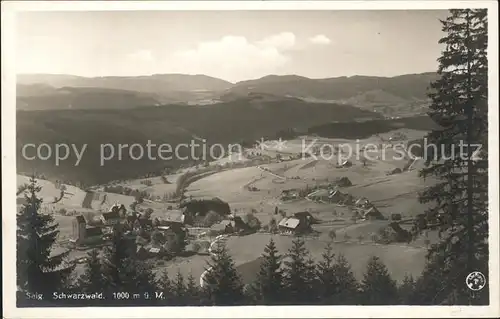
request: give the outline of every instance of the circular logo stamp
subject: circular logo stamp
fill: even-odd
[[[475,271],[469,274],[466,278],[466,284],[469,289],[473,291],[478,291],[484,288],[486,284],[486,278],[481,272]]]

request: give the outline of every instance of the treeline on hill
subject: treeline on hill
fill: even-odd
[[[218,156],[219,147],[213,148],[214,154],[210,154],[210,146],[219,143],[225,147],[229,144],[244,140],[254,142],[263,137],[274,137],[278,131],[292,128],[303,129],[333,120],[349,121],[359,118],[381,118],[380,114],[345,105],[313,103],[308,103],[300,100],[259,102],[243,100],[214,104],[209,107],[194,107],[183,105],[173,105],[122,110],[76,110],[18,111],[16,116],[17,126],[17,170],[31,173],[35,171],[57,179],[78,181],[88,185],[103,184],[113,180],[118,180],[143,175],[150,172],[160,172],[167,166],[175,167],[193,160],[190,149],[186,147],[179,147],[177,157],[174,153],[177,145],[184,144],[189,145],[194,138],[197,144],[202,144],[196,137],[206,140],[206,160],[211,160],[211,155]],[[57,144],[74,144],[80,151],[85,143],[87,147],[78,166],[76,155],[72,151],[67,159],[56,165],[53,156],[47,160],[27,160],[22,155],[22,147],[27,144],[38,145],[45,143],[53,147]],[[173,152],[162,154],[165,158],[172,154],[172,159],[163,160],[157,155],[158,148],[153,149],[152,153],[156,160],[148,158],[146,146],[149,140],[155,145],[170,144]],[[137,160],[132,159],[129,153],[130,148],[123,149],[121,159],[118,153],[119,144],[125,145],[140,144],[144,149],[144,156]],[[101,163],[101,145],[112,144],[115,152],[111,159]],[[195,156],[202,158],[202,146],[195,148]],[[34,150],[29,148],[29,157],[35,156]],[[134,157],[138,157],[139,151],[135,149]]]
[[[323,137],[329,137],[351,139],[360,139],[367,138],[375,134],[385,133],[390,131],[403,128],[426,131],[436,130],[439,127],[428,115],[410,117],[395,119],[375,120],[371,120],[360,122],[337,122],[320,125],[309,128],[308,133],[311,134],[316,134]]]

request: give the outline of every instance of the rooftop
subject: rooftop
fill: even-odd
[[[295,229],[299,224],[300,222],[300,220],[296,218],[284,218],[279,222],[279,226]]]

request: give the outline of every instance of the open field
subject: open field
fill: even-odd
[[[176,188],[176,184],[177,178],[182,174],[174,174],[170,175],[166,175],[165,178],[167,178],[168,183],[165,183],[160,176],[156,177],[152,177],[132,180],[121,183],[119,185],[130,188],[130,189],[137,190],[141,192],[145,191],[153,196],[159,196],[161,199],[166,194],[175,192]],[[150,181],[151,185],[150,186],[140,183],[146,181]]]
[[[85,197],[86,192],[77,187],[70,185],[65,185],[66,189],[62,198],[60,200],[61,192],[52,182],[45,180],[37,179],[38,185],[42,187],[39,196],[43,201],[44,205],[50,205],[54,206],[58,208],[60,207],[77,208],[82,207],[82,203]],[[18,187],[24,184],[29,184],[30,177],[22,175],[17,175],[17,185]],[[51,205],[56,199],[60,199],[57,203]],[[21,197],[24,195],[22,193],[17,197]]]

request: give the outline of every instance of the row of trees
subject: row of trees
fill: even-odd
[[[106,192],[125,195],[130,196],[132,196],[136,198],[136,200],[140,200],[144,198],[150,198],[151,195],[146,191],[141,191],[127,187],[119,185],[111,185],[109,186],[104,186],[103,191]]]
[[[208,289],[189,292],[189,296],[199,296],[188,302],[178,302],[184,304],[231,305],[248,303],[269,304],[392,304],[396,303],[419,304],[489,304],[489,286],[479,291],[468,290],[465,281],[466,275],[475,270],[487,275],[489,256],[488,245],[488,110],[487,11],[483,9],[450,10],[450,16],[441,23],[446,34],[440,42],[445,48],[439,60],[438,80],[432,84],[430,116],[442,127],[428,134],[428,141],[442,151],[438,154],[428,153],[426,168],[422,172],[422,177],[435,176],[441,181],[424,191],[419,198],[429,206],[414,235],[436,227],[442,235],[439,243],[430,247],[427,266],[421,276],[415,281],[408,277],[398,288],[379,259],[373,258],[370,262],[362,282],[357,284],[344,258],[335,257],[327,250],[320,263],[314,264],[307,254],[302,241],[297,240],[285,260],[283,269],[279,264],[280,259],[273,243],[269,244],[263,257],[264,261],[255,283],[245,289],[227,252],[223,250],[213,258],[208,279]],[[61,286],[71,287],[71,275],[74,266],[64,264],[65,254],[50,255],[58,232],[51,216],[39,214],[40,200],[35,196],[39,188],[33,180],[27,189],[27,203],[18,216],[17,261],[19,290],[26,292],[58,291]],[[86,278],[79,281],[79,289],[90,289],[83,286],[95,283],[94,290],[156,289],[157,285],[150,269],[130,258],[118,234],[111,247],[107,248],[102,259],[90,258],[96,263],[86,265]],[[175,294],[181,300],[179,291],[187,291],[195,286],[191,284],[170,288],[165,277],[163,289]],[[467,154],[461,154],[464,139],[467,146]],[[473,151],[479,147],[481,151],[473,157]]]

